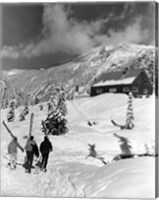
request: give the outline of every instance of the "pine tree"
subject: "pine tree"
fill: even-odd
[[[58,114],[56,118],[57,118],[58,124],[58,135],[67,133],[68,130],[66,126],[67,122],[66,118],[65,117],[67,113],[67,109],[65,99],[65,93],[63,88],[61,88],[61,91],[59,93],[59,99],[57,107],[57,112]]]
[[[36,95],[33,100],[33,105],[34,105],[38,104],[40,100],[39,99]]]
[[[48,111],[47,109],[48,113],[48,114],[53,112],[51,111],[53,110],[51,102],[48,102],[47,105]]]
[[[8,99],[4,99],[3,102],[3,109],[9,108],[8,107]]]
[[[7,116],[7,121],[9,122],[13,122],[15,117],[15,111],[14,113],[15,104],[13,98],[10,102],[10,109]]]
[[[15,117],[14,107],[13,109],[12,107],[8,113],[7,118],[8,123],[9,122],[13,122]]]
[[[19,121],[24,121],[25,119],[25,115],[23,111],[22,111],[19,116]]]
[[[67,123],[66,117],[67,111],[65,100],[65,93],[63,88],[60,89],[62,90],[57,90],[57,103],[56,105],[54,100],[54,106],[56,106],[56,108],[52,109],[52,111],[48,113],[48,115],[45,121],[42,121],[42,131],[46,134],[58,135],[65,134],[68,132],[68,129],[66,125]]]
[[[14,110],[15,106],[15,99],[12,99],[10,102],[9,108],[10,106],[11,110],[13,108]]]
[[[29,114],[29,110],[28,105],[27,103],[24,108],[23,113],[25,115]]]
[[[42,104],[40,105],[39,106],[41,112],[43,109],[43,104]]]
[[[133,113],[132,100],[132,93],[131,92],[129,93],[128,106],[127,110],[126,123],[125,128],[128,129],[132,129],[134,126],[134,121],[133,123],[134,119]]]
[[[122,156],[123,155],[128,156],[132,155],[131,151],[132,147],[129,143],[128,139],[124,137],[120,136],[115,133],[114,132],[114,136],[118,138],[120,142],[120,147]]]
[[[48,115],[53,114],[51,113],[55,111],[57,106],[58,100],[59,91],[57,89],[56,91],[54,90],[52,95],[51,95],[48,104],[47,102],[48,110]]]

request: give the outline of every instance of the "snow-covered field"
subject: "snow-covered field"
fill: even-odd
[[[69,134],[60,136],[49,136],[53,146],[53,150],[49,158],[48,169],[46,173],[42,172],[34,175],[34,168],[31,174],[26,174],[23,167],[17,164],[17,169],[11,171],[7,166],[8,161],[7,146],[12,138],[1,124],[1,196],[22,196],[55,197],[81,197],[116,198],[155,198],[155,157],[138,157],[116,161],[111,160],[119,153],[121,153],[119,138],[115,137],[114,133],[120,136],[127,138],[131,147],[131,151],[136,154],[145,153],[147,147],[150,153],[154,153],[155,137],[155,97],[137,99],[133,99],[133,106],[135,121],[135,128],[132,130],[122,130],[112,125],[110,120],[113,119],[120,124],[125,124],[128,97],[123,94],[104,94],[91,98],[89,97],[79,98],[72,101],[67,101],[68,115],[68,122]],[[28,135],[30,115],[28,115],[25,121],[19,123],[19,113],[22,108],[17,108],[15,115],[15,122],[6,123],[12,131],[18,138],[20,144],[24,147],[26,140],[24,136]],[[33,130],[33,134],[38,145],[43,141],[43,134],[41,131],[41,120],[46,118],[47,111],[47,107],[42,111],[40,111],[38,105],[30,108],[30,112],[35,112]],[[100,159],[89,157],[89,148],[88,144],[95,145],[98,156],[103,158],[107,165],[103,164]],[[25,153],[18,151],[18,163],[24,163]],[[7,110],[1,110],[1,120],[6,120],[6,114]],[[87,123],[88,120],[92,122],[94,121],[98,124],[90,127]]]

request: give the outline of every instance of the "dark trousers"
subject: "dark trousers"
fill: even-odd
[[[46,169],[47,164],[49,155],[49,153],[43,153],[42,156],[42,168],[45,169]]]
[[[33,152],[26,152],[27,157],[26,164],[26,168],[30,174],[31,170],[31,169],[33,161],[33,156],[34,156]]]

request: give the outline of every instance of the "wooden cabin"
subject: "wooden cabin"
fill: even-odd
[[[90,95],[93,96],[98,95],[104,93],[124,93],[128,94],[130,91],[132,92],[134,96],[148,95],[148,96],[152,94],[153,92],[153,87],[147,74],[144,69],[134,69],[130,70],[126,69],[122,71],[121,71],[105,73],[101,74],[98,78],[96,78],[92,87],[91,88]]]

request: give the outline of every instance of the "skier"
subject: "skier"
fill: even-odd
[[[9,143],[8,148],[8,152],[10,155],[10,161],[9,166],[10,164],[10,169],[16,169],[17,154],[17,148],[19,148],[23,153],[24,151],[24,150],[20,145],[18,142],[17,137],[13,137],[12,141]]]
[[[42,155],[42,169],[45,173],[46,171],[46,169],[48,160],[49,154],[52,150],[52,146],[51,142],[50,142],[48,137],[46,136],[45,135],[44,140],[40,145],[40,151]]]
[[[36,157],[39,157],[39,152],[38,147],[34,139],[34,136],[30,136],[30,137],[27,141],[25,146],[26,154],[26,160],[25,165],[26,171],[24,172],[29,173],[31,173],[32,163],[33,163],[34,153]]]

